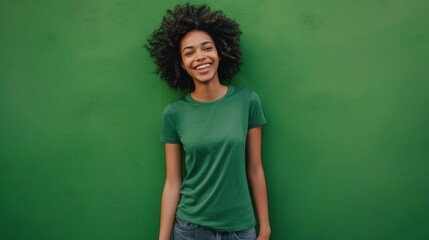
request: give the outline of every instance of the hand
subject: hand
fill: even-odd
[[[257,240],[269,240],[270,238],[271,233],[270,231],[269,232],[261,233],[260,231],[258,238],[257,236]]]
[[[257,240],[269,240],[270,237],[268,236],[263,236],[259,235],[257,238]]]

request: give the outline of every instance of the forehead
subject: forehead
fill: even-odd
[[[191,31],[184,35],[184,36],[181,40],[180,45],[181,49],[185,48],[186,47],[193,47],[201,45],[203,43],[208,42],[212,42],[213,44],[213,40],[210,36],[210,35],[203,31],[199,30],[193,30],[195,31]]]

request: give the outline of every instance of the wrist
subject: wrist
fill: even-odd
[[[271,234],[271,230],[270,226],[268,226],[262,227],[262,225],[259,229],[259,236],[268,236],[268,238]]]

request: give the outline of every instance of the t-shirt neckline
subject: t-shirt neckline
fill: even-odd
[[[221,97],[217,99],[208,101],[200,101],[193,98],[192,97],[189,91],[187,94],[186,95],[186,99],[191,102],[201,104],[208,104],[215,103],[221,101],[231,94],[232,90],[232,86],[230,85],[228,85],[228,88],[226,93]]]

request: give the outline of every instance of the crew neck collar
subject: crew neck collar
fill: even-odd
[[[192,97],[189,91],[185,96],[188,101],[195,103],[204,104],[208,104],[215,103],[221,101],[226,98],[226,97],[230,95],[232,88],[232,86],[230,85],[226,86],[228,87],[227,92],[221,97],[220,98],[208,101],[200,101],[193,98]]]

